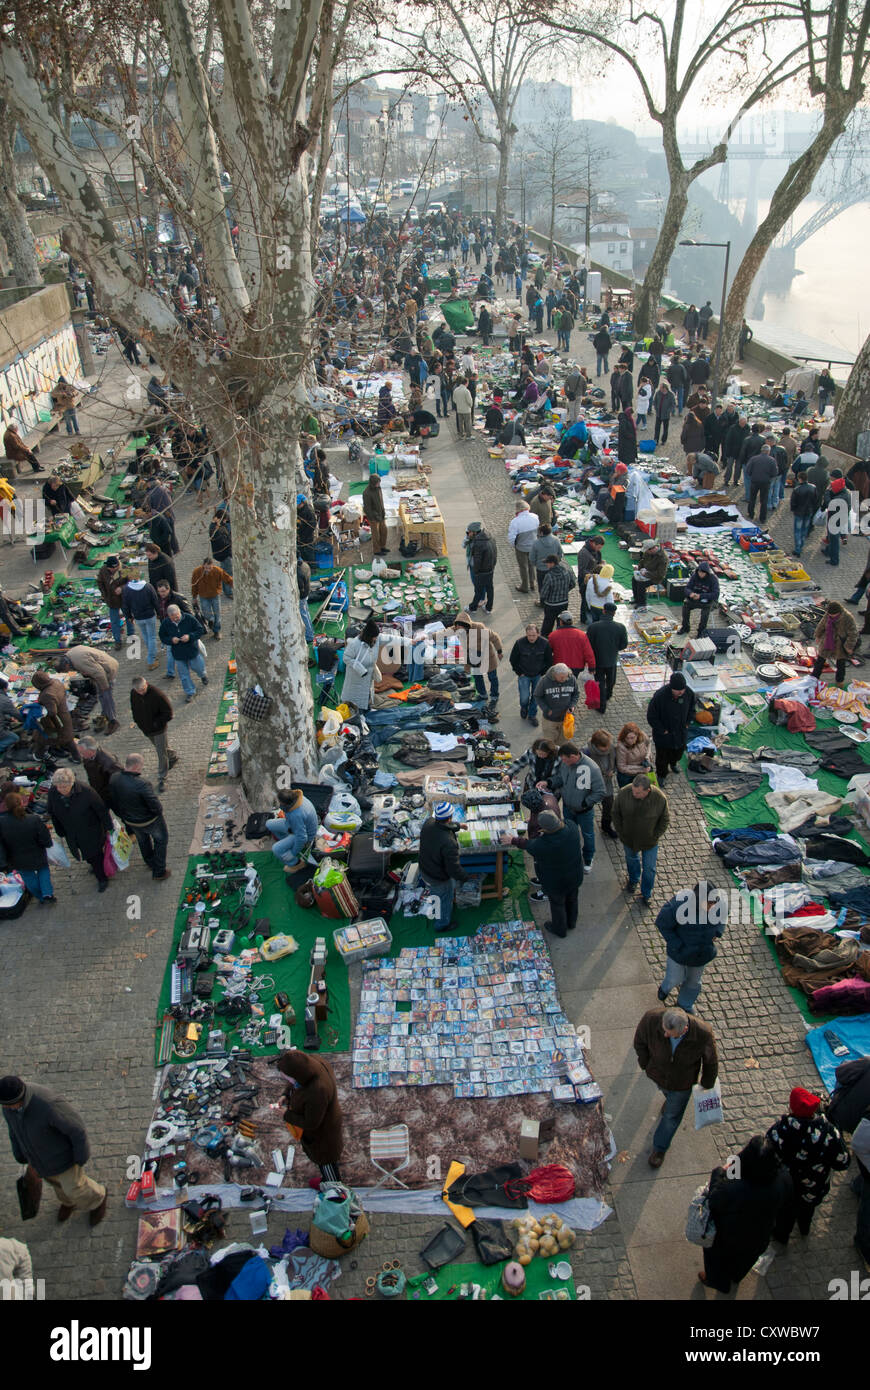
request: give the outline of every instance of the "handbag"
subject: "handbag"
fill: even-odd
[[[337,1238],[345,1236],[347,1232],[352,1232],[355,1221],[353,1209],[355,1202],[354,1196],[349,1189],[340,1184],[323,1182],[317,1195],[311,1223],[318,1229]]]
[[[43,1180],[29,1164],[16,1181],[16,1185],[21,1217],[23,1221],[35,1218],[40,1208],[43,1185]]]
[[[563,717],[562,726],[562,734],[565,740],[569,740],[573,738],[575,729],[575,718],[573,712],[569,710]]]
[[[713,1245],[716,1235],[716,1226],[709,1209],[709,1189],[707,1185],[701,1185],[695,1192],[689,1203],[685,1231],[685,1237],[688,1242],[704,1248],[709,1248]]]
[[[115,860],[111,842],[111,838],[107,836],[104,847],[103,854],[103,869],[107,879],[116,875],[118,871],[118,867]]]
[[[260,687],[252,686],[243,694],[240,704],[241,713],[254,720],[261,721],[266,718],[273,704],[272,698],[264,694]]]

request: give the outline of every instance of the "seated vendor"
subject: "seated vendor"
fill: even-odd
[[[305,857],[317,834],[318,828],[318,818],[313,804],[305,798],[300,789],[278,792],[279,814],[267,821],[266,827],[275,842],[271,850],[287,872],[294,872],[303,866]]]
[[[53,473],[43,487],[42,491],[43,499],[53,518],[63,514],[69,514],[74,497],[71,491],[58,475]]]

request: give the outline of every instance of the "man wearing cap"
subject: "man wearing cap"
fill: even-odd
[[[318,820],[316,810],[300,789],[278,792],[279,810],[277,815],[266,822],[266,829],[273,838],[272,852],[287,872],[294,872],[302,866],[306,854],[314,842],[318,829]]]
[[[474,590],[472,602],[467,611],[476,612],[482,601],[487,612],[492,613],[494,601],[494,571],[497,558],[497,545],[479,521],[474,521],[467,526],[465,543]]]
[[[849,1152],[840,1132],[830,1120],[821,1115],[822,1098],[799,1086],[792,1089],[789,1100],[789,1113],[784,1115],[768,1130],[767,1137],[773,1145],[782,1163],[791,1174],[793,1185],[791,1198],[780,1211],[772,1237],[782,1245],[786,1245],[796,1223],[801,1236],[808,1236],[815,1211],[829,1191],[832,1171],[847,1169],[850,1159]]]
[[[625,625],[615,622],[616,604],[609,602],[604,605],[601,617],[588,626],[586,635],[594,656],[595,679],[599,686],[600,696],[599,713],[603,717],[614,689],[617,671],[618,653],[628,646],[628,635]]]
[[[423,824],[420,834],[418,861],[421,877],[438,902],[438,912],[434,928],[436,932],[453,930],[458,925],[452,917],[456,883],[466,882],[470,877],[461,866],[456,831],[452,821],[454,808],[450,802],[439,802],[433,808],[433,814]]]
[[[98,1225],[106,1214],[107,1189],[90,1178],[84,1170],[91,1153],[88,1138],[82,1118],[62,1097],[46,1087],[25,1081],[13,1074],[0,1078],[0,1103],[8,1129],[14,1158],[52,1186],[60,1200],[57,1222],[64,1222],[77,1210],[88,1212],[91,1227]]]
[[[693,609],[700,608],[698,638],[702,637],[706,631],[712,609],[718,601],[720,589],[719,582],[708,561],[702,560],[688,582],[685,599],[682,608],[682,625],[679,631],[683,634],[688,634],[690,630],[690,619]]]
[[[127,576],[123,574],[118,556],[109,555],[97,574],[96,578],[100,593],[108,609],[110,627],[116,650],[121,648],[124,625],[122,609],[122,595]]]
[[[694,694],[688,690],[685,676],[680,672],[674,672],[667,684],[660,687],[653,696],[647,708],[647,721],[651,727],[655,749],[655,769],[659,782],[663,782],[670,771],[679,772],[678,764],[685,750],[688,726],[694,714],[695,704]]]
[[[546,809],[538,814],[537,824],[541,833],[536,837],[504,835],[501,840],[502,845],[523,849],[533,859],[536,875],[540,882],[543,893],[549,901],[551,920],[544,924],[544,929],[557,937],[563,938],[577,925],[579,891],[583,881],[584,870],[577,824],[562,821],[554,811]]]
[[[669,565],[669,556],[660,542],[654,539],[647,539],[642,546],[642,565],[632,574],[632,586],[633,600],[636,606],[645,608],[647,591],[651,587],[664,583]]]
[[[534,588],[534,572],[531,561],[531,551],[537,535],[539,520],[538,516],[530,510],[529,503],[519,500],[516,505],[516,513],[508,528],[508,540],[516,552],[520,583],[515,587],[519,593],[527,593]]]

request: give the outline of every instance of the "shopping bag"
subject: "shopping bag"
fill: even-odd
[[[107,836],[103,853],[103,869],[107,879],[116,875],[118,871],[118,867],[115,861],[110,837]]]
[[[266,718],[273,703],[272,697],[266,695],[259,686],[253,686],[244,692],[240,704],[241,713],[254,720],[261,721]]]
[[[720,1086],[718,1079],[711,1088],[706,1089],[696,1084],[692,1090],[695,1114],[695,1129],[700,1129],[709,1125],[723,1122],[722,1102]]]
[[[707,1184],[698,1188],[689,1203],[685,1232],[685,1237],[688,1242],[704,1248],[710,1248],[715,1240],[716,1230],[709,1206],[709,1190]]]
[[[49,864],[56,867],[65,868],[70,868],[70,861],[62,842],[54,839],[46,851],[46,857]]]
[[[600,709],[601,703],[601,692],[599,683],[593,679],[589,679],[585,683],[584,687],[585,701],[587,708],[595,710]]]
[[[575,727],[575,718],[573,712],[569,710],[565,715],[562,722],[562,735],[565,740],[569,740],[573,738]]]
[[[133,844],[133,838],[113,815],[113,828],[109,836],[109,841],[115,866],[120,872],[128,868]]]
[[[43,1180],[29,1164],[19,1177],[16,1184],[21,1217],[23,1221],[35,1218],[39,1211],[43,1186]]]
[[[348,1231],[352,1231],[354,1222],[352,1210],[355,1200],[349,1189],[340,1184],[323,1182],[317,1195],[311,1223],[320,1230],[337,1238],[344,1236]]]

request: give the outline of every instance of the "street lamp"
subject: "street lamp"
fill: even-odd
[[[590,244],[591,232],[590,224],[591,210],[591,201],[588,200],[585,205],[579,205],[563,203],[558,203],[557,207],[561,209],[581,211],[585,212],[585,245],[584,262],[588,274],[590,268],[591,248]]]
[[[721,301],[712,393],[711,394],[711,408],[715,409],[717,399],[721,358],[722,339],[725,325],[725,308],[731,244],[730,240],[724,243],[715,243],[699,242],[692,239],[681,240],[680,245],[686,247],[714,247],[726,250],[725,258]]]

